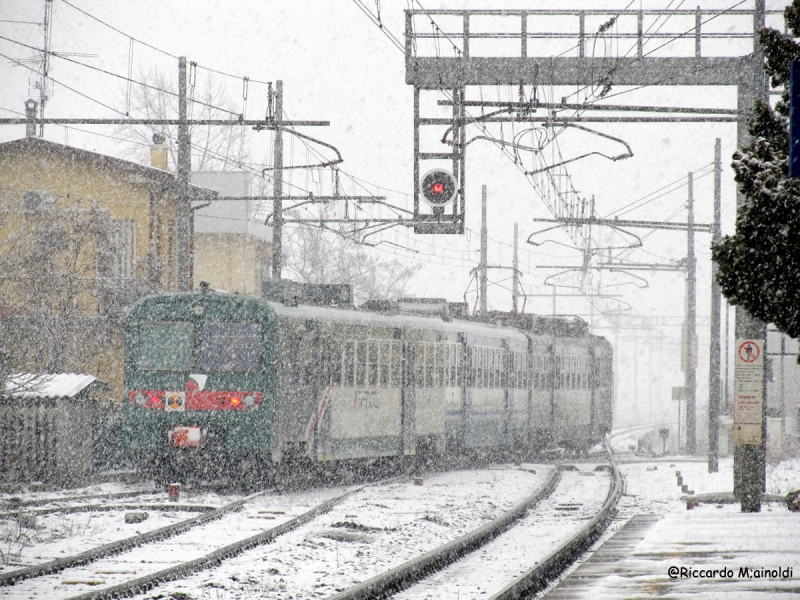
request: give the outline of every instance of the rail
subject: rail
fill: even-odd
[[[334,596],[329,600],[365,600],[386,597],[440,569],[452,563],[485,544],[507,529],[516,521],[523,516],[527,510],[551,494],[559,482],[561,475],[561,468],[555,468],[545,482],[534,493],[494,520],[458,538],[420,556]]]
[[[22,515],[31,516],[44,516],[57,513],[66,514],[89,512],[109,512],[121,510],[151,510],[163,512],[211,512],[219,508],[218,506],[168,503],[170,504],[91,504],[62,507],[47,508],[24,510],[0,512],[0,519],[14,519]]]
[[[607,445],[613,484],[601,509],[596,516],[579,531],[531,569],[494,595],[488,600],[514,600],[537,593],[546,587],[567,568],[587,549],[596,541],[616,514],[616,506],[624,491],[624,480],[618,469],[609,445]]]
[[[83,501],[97,499],[117,499],[152,494],[157,493],[153,490],[141,490],[137,491],[119,492],[112,493],[89,495],[44,498],[40,498],[29,500],[21,500],[13,498],[7,498],[0,501],[0,506],[9,511],[31,506],[40,506],[53,503]]]
[[[254,547],[264,544],[328,511],[345,498],[363,488],[363,486],[345,492],[320,504],[308,511],[273,528],[242,540],[235,542],[199,558],[157,572],[106,588],[72,597],[67,600],[109,600],[144,593],[166,582],[184,578],[198,571],[216,566],[228,559]]]
[[[239,509],[246,503],[266,493],[270,490],[264,490],[201,515],[148,532],[109,543],[80,553],[75,555],[54,560],[30,567],[0,574],[0,586],[9,586],[23,580],[61,571],[72,566],[87,564],[102,558],[128,550],[149,543],[175,536],[193,527],[221,518],[227,514]]]

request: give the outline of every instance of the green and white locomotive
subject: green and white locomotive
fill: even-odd
[[[527,455],[551,445],[582,452],[602,440],[612,425],[613,382],[611,345],[603,338],[589,334],[584,323],[559,319],[495,315],[492,322],[404,313],[401,305],[383,305],[381,311],[301,304],[291,299],[282,302],[212,291],[144,297],[133,305],[127,317],[125,371],[126,400],[122,444],[136,462],[170,467],[190,461],[203,468],[232,473],[298,460],[320,462],[425,455],[507,452]]]

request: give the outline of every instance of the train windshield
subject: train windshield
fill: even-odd
[[[260,323],[242,322],[207,322],[202,327],[201,368],[208,372],[251,372],[258,371],[261,367],[263,340],[263,328]]]
[[[136,359],[136,367],[141,370],[186,370],[192,367],[193,326],[192,322],[146,322],[139,324],[138,331],[139,335]]]

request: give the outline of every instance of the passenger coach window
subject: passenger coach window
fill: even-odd
[[[249,372],[258,371],[261,365],[263,338],[261,324],[244,322],[210,322],[203,325],[201,356],[201,368],[206,371],[217,372]]]
[[[136,355],[136,367],[140,370],[155,370],[174,371],[192,369],[193,326],[192,322],[145,322],[138,325],[138,345]]]
[[[400,343],[395,341],[370,339],[362,341],[343,341],[343,350],[341,355],[342,387],[400,387],[401,365]],[[338,384],[338,374],[334,382]]]

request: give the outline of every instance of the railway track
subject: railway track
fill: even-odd
[[[159,503],[125,503],[123,504],[88,504],[23,510],[0,512],[0,519],[13,519],[18,518],[22,515],[37,517],[55,514],[71,514],[91,512],[105,512],[139,510],[151,510],[163,512],[209,512],[219,509],[219,506],[195,504]]]
[[[18,585],[21,581],[57,573],[74,566],[93,563],[103,558],[176,536],[193,528],[212,522],[240,509],[245,504],[269,492],[263,491],[218,508],[193,506],[187,510],[205,513],[200,515],[144,533],[118,540],[69,556],[49,561],[36,565],[0,574],[0,586]],[[59,510],[80,512],[80,510],[103,510],[102,505],[85,505],[78,507],[67,507]],[[129,504],[120,510],[135,510]],[[155,506],[149,505],[145,509],[156,510]],[[170,506],[169,510],[177,510],[176,506]]]
[[[35,506],[45,506],[49,504],[60,504],[74,502],[84,502],[88,500],[113,500],[155,494],[155,490],[144,490],[99,494],[67,496],[53,496],[45,498],[39,498],[24,500],[12,497],[3,499],[0,503],[0,508],[7,512]]]
[[[86,599],[115,598],[132,595],[212,566],[255,546],[266,543],[323,513],[360,488],[353,488],[330,498],[333,491],[323,492],[326,498],[298,514],[297,498],[290,497],[291,505],[280,510],[274,508],[283,497],[265,497],[270,492],[261,492],[193,518],[154,531],[116,542],[73,556],[0,576],[0,583],[9,586],[1,595],[26,598],[39,594],[51,599],[73,597]],[[75,592],[86,587],[98,589],[74,596]],[[248,509],[249,515],[233,514],[241,509]],[[299,500],[308,503],[307,494]],[[263,510],[267,505],[272,506],[272,510]]]
[[[622,491],[622,481],[616,469],[596,471],[584,464],[579,471],[574,467],[541,470],[531,478],[532,471],[516,470],[513,477],[527,477],[527,492],[515,496],[521,500],[501,511],[485,493],[492,483],[467,481],[464,489],[476,489],[474,498],[459,499],[463,506],[441,501],[450,513],[430,511],[407,518],[394,512],[395,523],[385,521],[385,528],[357,524],[360,509],[366,502],[389,509],[375,492],[355,493],[384,483],[382,495],[402,506],[411,491],[422,493],[410,480],[379,483],[356,488],[317,504],[299,514],[271,515],[275,520],[257,521],[261,514],[250,514],[250,535],[246,537],[246,515],[230,515],[224,524],[192,526],[159,541],[158,530],[143,535],[151,538],[128,548],[116,548],[99,557],[95,548],[91,557],[78,555],[56,561],[58,565],[38,565],[38,573],[28,573],[28,582],[18,578],[7,596],[25,598],[36,594],[56,599],[85,600],[133,596],[174,581],[158,591],[195,590],[202,587],[223,587],[216,581],[250,581],[248,592],[258,592],[259,597],[284,597],[287,592],[306,593],[294,587],[302,580],[326,580],[327,567],[321,568],[317,554],[325,551],[343,572],[351,561],[350,587],[341,584],[347,573],[331,578],[334,584],[314,583],[315,597],[328,597],[334,591],[336,600],[395,596],[401,599],[457,596],[466,594],[471,573],[482,583],[487,572],[497,573],[492,590],[480,588],[482,598],[517,598],[543,587],[598,537],[614,513],[614,507]],[[455,518],[466,506],[492,508],[495,516],[464,529],[464,534],[436,545],[426,552],[404,549],[411,560],[394,560],[394,566],[357,585],[355,577],[365,564],[392,562],[358,541],[389,537],[389,547],[397,547],[410,537],[416,523],[437,530],[442,513]],[[269,557],[304,559],[298,556],[308,549],[308,573],[289,560],[279,574]],[[536,552],[524,551],[525,560],[504,571],[491,563],[492,557],[509,567],[509,557],[533,542]],[[447,474],[431,475],[426,492],[437,498],[441,478],[468,476]],[[266,500],[255,495],[236,502],[254,512]],[[258,568],[287,583],[282,587],[269,583],[270,577],[260,577],[261,585],[253,585]],[[355,559],[352,547],[366,548],[367,555]],[[210,518],[214,510],[175,525]],[[8,586],[17,572],[0,575]],[[232,512],[237,508],[227,504],[223,509]],[[505,487],[497,498],[509,496]],[[269,542],[275,542],[262,549],[253,549]],[[277,498],[268,499],[274,508]],[[316,518],[331,510],[323,520]]]
[[[610,469],[599,471],[560,469],[533,495],[499,518],[479,529],[391,570],[333,596],[330,600],[356,600],[393,597],[404,600],[479,596],[497,600],[506,600],[526,597],[543,589],[597,539],[615,514],[615,507],[623,492],[624,483],[612,459]]]
[[[524,505],[544,495],[558,476],[551,466],[527,465],[523,468],[506,465],[472,470],[428,474],[423,478],[408,478],[385,486],[369,488],[347,499],[329,513],[266,546],[254,549],[213,569],[158,589],[157,594],[166,597],[196,596],[213,587],[222,597],[297,598],[322,598],[343,590],[365,578],[391,568],[443,544],[456,553],[461,549],[449,543],[470,531],[475,533],[472,540],[460,542],[469,547],[480,542],[486,524],[504,514],[508,523],[524,510]]]

